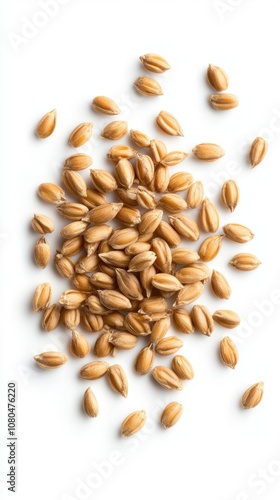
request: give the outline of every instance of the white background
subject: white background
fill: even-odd
[[[43,9],[39,1],[10,0],[2,3],[2,56],[2,83],[1,278],[2,289],[1,356],[1,437],[2,498],[10,498],[6,485],[6,385],[8,380],[18,381],[18,499],[23,500],[107,499],[113,496],[129,499],[185,497],[194,500],[247,500],[255,498],[275,500],[280,492],[279,319],[279,140],[280,134],[279,1],[243,0],[206,1],[112,1],[70,0],[57,8],[53,17],[45,15],[45,26],[34,31],[29,39],[14,38],[21,35],[26,22],[44,22],[36,16]],[[32,355],[52,348],[68,352],[69,336],[63,329],[48,334],[41,330],[39,315],[31,315],[32,292],[39,282],[50,280],[54,286],[54,301],[68,285],[59,278],[51,266],[44,271],[35,267],[32,260],[32,248],[37,236],[29,229],[33,211],[54,216],[58,228],[63,224],[54,214],[55,208],[40,201],[35,194],[40,182],[59,182],[63,160],[73,152],[66,142],[71,130],[81,121],[93,121],[95,126],[94,140],[81,150],[92,154],[95,168],[113,168],[104,158],[110,143],[98,139],[98,133],[110,119],[94,113],[90,106],[93,97],[101,94],[110,96],[118,102],[130,126],[165,140],[169,149],[191,150],[199,142],[216,142],[225,148],[226,156],[218,162],[210,164],[197,163],[191,155],[177,170],[186,169],[205,183],[208,194],[221,210],[221,224],[231,221],[248,225],[257,236],[245,246],[224,241],[220,255],[210,266],[222,271],[231,283],[233,292],[229,302],[219,301],[208,290],[201,300],[212,310],[228,307],[238,312],[243,320],[241,326],[230,333],[238,345],[241,360],[234,371],[221,364],[218,357],[219,341],[227,332],[217,326],[211,338],[196,334],[186,336],[183,351],[195,368],[195,380],[185,383],[184,392],[171,393],[155,385],[149,376],[142,378],[133,374],[134,351],[119,354],[117,359],[128,372],[130,388],[127,400],[111,392],[104,379],[91,383],[100,404],[100,416],[94,420],[84,417],[80,400],[89,383],[78,378],[79,367],[93,359],[92,354],[85,360],[72,359],[60,370],[45,373],[34,366]],[[131,87],[136,77],[145,74],[137,57],[148,52],[160,53],[172,64],[172,70],[159,77],[165,96],[156,99],[140,98]],[[240,107],[224,113],[215,112],[206,101],[211,91],[205,80],[205,71],[209,63],[220,65],[228,72],[230,79],[229,91],[239,96]],[[119,438],[120,422],[130,411],[145,408],[150,419],[147,428],[130,441]],[[185,133],[185,138],[168,138],[156,129],[153,119],[162,108],[178,117]],[[240,204],[233,216],[220,205],[220,188],[225,178],[238,180],[241,191]],[[165,432],[158,423],[161,407],[174,399],[184,403],[184,413],[177,426]],[[246,158],[250,142],[259,134],[269,140],[269,151],[263,164],[251,171]],[[242,251],[253,252],[262,262],[261,268],[251,273],[236,272],[227,265],[231,256]],[[43,114],[55,107],[58,112],[57,130],[49,140],[41,141],[34,136],[34,127]],[[265,381],[265,395],[259,407],[248,412],[240,408],[240,398],[246,388],[261,380]],[[115,457],[119,465],[107,465],[106,478],[95,469]],[[49,236],[53,250],[60,245],[58,234]],[[88,336],[92,345],[97,337],[93,334]]]

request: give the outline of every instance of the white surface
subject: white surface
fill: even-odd
[[[185,497],[194,500],[247,500],[259,497],[265,500],[275,500],[280,494],[279,406],[279,319],[279,305],[271,302],[272,292],[280,290],[279,237],[279,137],[280,133],[279,2],[258,0],[190,1],[65,1],[27,43],[20,44],[17,53],[11,43],[14,34],[21,35],[25,18],[32,20],[42,8],[37,0],[2,2],[3,24],[2,180],[1,184],[2,216],[1,226],[2,278],[1,398],[2,472],[2,498],[11,498],[6,489],[6,385],[8,380],[18,380],[18,498],[33,500],[107,499],[113,496],[129,499]],[[111,143],[99,141],[97,132],[111,119],[95,113],[90,108],[91,99],[100,93],[118,100],[130,127],[164,139],[169,148],[187,150],[202,142],[217,142],[226,149],[226,157],[213,164],[198,163],[190,156],[177,170],[186,169],[203,182],[220,209],[222,223],[233,221],[248,225],[257,236],[246,247],[225,241],[219,257],[210,265],[226,274],[233,288],[231,300],[225,303],[206,293],[199,303],[206,302],[212,310],[229,307],[242,316],[242,326],[231,332],[239,346],[240,360],[235,372],[219,363],[217,351],[220,339],[227,332],[217,326],[212,338],[189,334],[182,350],[193,363],[196,377],[179,393],[170,393],[152,383],[149,377],[139,378],[131,370],[135,352],[122,353],[116,358],[128,372],[130,391],[127,401],[110,391],[105,380],[89,383],[78,378],[78,371],[85,361],[73,359],[61,369],[54,372],[42,372],[33,365],[32,356],[49,348],[67,349],[68,337],[64,330],[46,334],[40,328],[38,315],[31,315],[30,306],[33,289],[41,281],[52,280],[56,300],[67,283],[59,279],[51,267],[43,272],[32,263],[32,246],[36,238],[28,226],[34,210],[53,216],[54,207],[43,204],[36,196],[37,185],[43,181],[59,182],[62,162],[73,150],[66,144],[69,133],[79,122],[92,120],[95,125],[95,138],[83,151],[92,153],[95,168],[113,168],[103,158]],[[140,98],[131,87],[135,78],[144,73],[137,56],[153,51],[162,54],[171,62],[172,70],[158,78],[164,89],[164,96],[157,99]],[[240,97],[240,106],[231,112],[219,113],[208,107],[207,97],[211,92],[203,77],[209,62],[226,68],[230,78],[229,91]],[[132,410],[145,408],[151,420],[148,429],[130,441],[119,439],[118,430],[122,419]],[[185,132],[185,138],[168,138],[154,127],[154,118],[161,109],[169,110],[179,119]],[[219,201],[220,187],[225,177],[237,179],[241,190],[240,204],[233,215],[222,208]],[[173,400],[182,401],[185,412],[179,424],[166,433],[159,427],[157,414],[163,405]],[[252,171],[245,162],[249,144],[259,134],[269,139],[269,152],[263,164]],[[260,380],[265,381],[265,395],[259,408],[246,412],[239,407],[240,398],[245,388]],[[54,107],[59,111],[57,128],[50,140],[40,141],[34,137],[34,127],[43,114]],[[263,263],[256,272],[242,273],[230,269],[227,263],[231,256],[242,251],[255,253]],[[100,416],[94,421],[85,417],[81,410],[81,398],[87,385],[93,386],[100,404]],[[113,450],[119,453],[117,465],[111,465],[104,479],[93,465],[116,460]],[[270,301],[270,311],[251,316],[259,310],[255,302]],[[96,487],[77,492],[77,485],[91,479]],[[58,244],[58,236],[50,235],[54,249]],[[236,173],[230,173],[231,162],[236,162]],[[245,326],[256,319],[258,327]],[[228,9],[219,17],[217,8]],[[88,336],[92,344],[96,335]]]

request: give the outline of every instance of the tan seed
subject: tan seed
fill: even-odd
[[[129,309],[131,308],[131,304],[130,300],[121,293],[117,291],[113,290],[98,290],[98,292],[99,298],[102,304],[108,309],[114,310]]]
[[[155,253],[157,257],[154,264],[156,268],[160,270],[163,273],[170,273],[172,268],[172,254],[167,242],[163,239],[157,237],[152,240],[151,249]]]
[[[158,96],[163,95],[163,92],[161,87],[159,83],[154,79],[150,77],[144,76],[143,77],[136,78],[138,79],[134,82],[134,85],[136,89],[141,95],[146,96]]]
[[[98,297],[94,295],[92,295],[88,297],[86,301],[86,305],[90,312],[94,314],[95,315],[104,315],[108,314],[109,310],[103,305]]]
[[[164,298],[158,297],[149,297],[151,298],[146,298],[141,301],[139,305],[139,310],[137,311],[141,314],[146,315],[152,315],[150,314],[157,313],[166,312],[167,308],[167,303]]]
[[[137,206],[138,204],[136,200],[138,189],[133,187],[128,189],[119,188],[115,191],[120,200],[126,205],[131,206]]]
[[[202,229],[206,232],[215,232],[218,230],[219,226],[219,215],[217,210],[213,203],[207,198],[205,198],[202,203],[200,212],[199,216],[200,218],[200,222]]]
[[[44,138],[42,139],[49,137],[53,132],[55,128],[57,115],[56,109],[53,109],[53,110],[44,115],[39,122],[36,128],[36,134],[37,134],[39,138]]]
[[[84,393],[83,402],[83,408],[86,415],[92,418],[98,417],[97,416],[99,412],[99,409],[97,400],[91,388],[89,386]]]
[[[169,169],[169,168],[161,164],[159,164],[156,168],[153,181],[149,184],[148,183],[148,187],[158,193],[164,192],[167,190],[170,178]]]
[[[134,207],[127,207],[123,206],[119,211],[116,216],[116,219],[122,223],[124,225],[129,227],[133,227],[141,222],[141,215],[139,210]]]
[[[105,240],[109,239],[113,229],[110,225],[102,224],[98,226],[94,226],[87,229],[84,234],[84,238],[86,242],[91,243],[98,243]]]
[[[199,298],[202,294],[204,290],[204,288],[203,284],[199,281],[192,284],[189,284],[183,287],[179,291],[175,302],[173,305],[174,308],[180,307],[191,304],[193,302]]]
[[[115,102],[111,99],[107,97],[103,96],[98,96],[93,99],[92,105],[95,110],[101,113],[111,115],[116,115],[120,113],[121,111]]]
[[[190,362],[184,356],[180,355],[177,355],[173,358],[172,363],[172,369],[181,380],[190,380],[194,378],[194,371],[192,366]]]
[[[172,193],[170,193],[162,195],[159,201],[159,205],[167,212],[173,214],[179,213],[187,209],[187,204],[183,199],[183,198],[176,194]]]
[[[239,325],[241,320],[237,313],[233,311],[229,310],[218,310],[213,314],[213,318],[217,323],[225,328],[229,328],[230,329],[234,328]]]
[[[143,288],[144,288],[147,297],[149,298],[152,292],[152,280],[156,272],[154,265],[151,265],[139,273],[140,280]]]
[[[127,255],[131,255],[134,256],[139,254],[150,250],[151,246],[149,243],[142,242],[138,242],[138,241],[132,244],[131,244],[125,248],[125,252]]]
[[[116,275],[118,286],[120,290],[128,299],[133,300],[142,300],[143,296],[141,291],[141,287],[137,277],[121,268],[117,268],[116,271]]]
[[[237,182],[231,179],[225,182],[222,187],[221,196],[222,201],[225,206],[232,212],[234,211],[236,207],[239,202],[240,194],[239,186],[238,186]]]
[[[86,356],[90,351],[90,345],[85,336],[81,334],[76,331],[72,331],[71,350],[72,353],[77,357],[82,358]]]
[[[203,201],[204,193],[203,185],[201,181],[197,181],[191,185],[188,190],[187,197],[186,199],[188,207],[193,209],[198,207],[202,202]]]
[[[92,135],[93,124],[88,122],[89,123],[83,123],[79,125],[74,129],[70,135],[69,140],[69,144],[74,147],[79,147],[86,143],[91,137]]]
[[[210,336],[213,332],[214,328],[214,324],[212,316],[209,310],[206,306],[196,305],[192,308],[191,315],[192,321],[196,329],[201,333],[205,335]]]
[[[234,108],[238,106],[239,102],[238,98],[235,95],[226,93],[221,93],[223,94],[214,94],[209,97],[209,100],[215,110],[229,110]]]
[[[194,331],[194,327],[192,323],[191,317],[189,313],[186,309],[182,308],[178,308],[173,311],[173,321],[176,328],[179,332],[186,334],[192,333]]]
[[[121,159],[125,159],[129,160],[135,157],[137,153],[137,151],[129,146],[125,145],[117,145],[112,147],[107,155],[107,158],[112,160],[112,161],[116,163]]]
[[[76,221],[80,220],[84,217],[85,217],[89,210],[85,205],[77,203],[63,203],[57,207],[58,210],[63,217],[69,220]]]
[[[115,250],[116,251],[111,251],[99,254],[99,258],[106,264],[110,266],[121,268],[127,268],[131,260],[130,256],[125,254],[123,251],[119,251]]]
[[[231,240],[240,243],[245,243],[253,239],[254,235],[252,231],[248,228],[245,226],[238,224],[228,224],[224,226],[223,225],[223,230],[226,237]]]
[[[158,202],[153,192],[149,191],[149,190],[142,186],[138,187],[137,195],[136,199],[139,206],[148,210],[156,208],[158,204]]]
[[[142,185],[146,185],[153,179],[154,175],[154,164],[150,156],[138,153],[136,157],[135,169],[136,175]]]
[[[92,165],[93,161],[91,157],[88,155],[84,153],[78,153],[67,158],[64,163],[64,169],[69,170],[78,171],[83,170],[87,168]]]
[[[85,301],[87,297],[86,294],[76,290],[66,290],[61,296],[59,300],[59,303],[66,309],[75,309],[79,307]]]
[[[223,235],[215,235],[207,238],[202,242],[200,246],[198,251],[200,256],[200,259],[205,262],[208,262],[214,259],[220,251],[223,238]]]
[[[157,273],[152,280],[152,285],[157,289],[169,292],[175,292],[183,288],[183,286],[176,277],[166,273]]]
[[[115,179],[111,173],[103,170],[97,170],[99,169],[93,170],[91,168],[90,173],[91,179],[95,189],[100,192],[103,193],[109,193],[113,191],[117,188],[117,183]]]
[[[55,204],[61,203],[65,201],[65,193],[63,189],[59,186],[55,184],[51,183],[43,183],[39,185],[38,190],[38,194],[40,198],[47,202]]]
[[[267,152],[268,147],[268,143],[261,137],[257,137],[253,142],[250,149],[249,156],[249,161],[252,168],[253,168],[263,161],[264,158]]]
[[[63,227],[63,228],[60,232],[61,236],[66,239],[70,239],[70,240],[76,237],[81,235],[86,229],[88,225],[87,221],[80,220],[82,221],[75,221],[70,223]]]
[[[79,197],[79,201],[90,209],[91,209],[102,204],[106,203],[106,198],[104,194],[99,192],[96,190],[89,188],[87,188],[87,193],[86,197]]]
[[[151,333],[151,329],[149,324],[150,318],[145,315],[139,313],[131,312],[126,315],[124,325],[127,330],[131,333],[137,336],[146,336],[150,334]]]
[[[198,145],[192,150],[192,151],[195,156],[200,160],[210,162],[215,161],[219,159],[225,155],[225,152],[219,145],[211,143],[202,143]]]
[[[226,90],[228,87],[228,77],[224,70],[218,66],[215,66],[210,64],[208,67],[207,74],[207,78],[209,83],[216,91],[220,92]]]
[[[174,390],[182,390],[182,383],[178,376],[170,369],[164,366],[157,366],[153,369],[152,374],[155,380],[163,387],[167,389]]]
[[[125,318],[125,316],[118,312],[112,312],[104,317],[104,324],[109,327],[111,327],[118,330],[125,330],[124,324]]]
[[[180,235],[187,239],[191,241],[197,241],[199,237],[199,230],[196,222],[190,217],[186,215],[180,214],[176,214],[178,215],[173,215],[168,217],[169,221],[172,226],[179,234]]]
[[[126,375],[123,369],[120,365],[116,364],[110,367],[107,372],[108,381],[110,385],[114,391],[120,394],[124,397],[127,397],[128,391],[128,383]]]
[[[93,293],[94,289],[90,281],[90,277],[85,274],[77,274],[73,276],[72,283],[75,288],[85,293]]]
[[[32,228],[37,232],[41,234],[45,234],[50,233],[54,231],[54,224],[52,220],[47,216],[39,214],[34,214],[33,218],[31,222]]]
[[[161,130],[169,135],[176,136],[182,136],[184,135],[181,127],[179,123],[174,116],[169,113],[165,111],[161,111],[157,117],[156,120],[157,125],[158,125]]]
[[[41,237],[35,244],[34,249],[34,258],[36,265],[43,269],[47,266],[50,260],[50,246],[48,242],[45,237]]]
[[[114,249],[117,250],[121,250],[134,243],[137,241],[139,234],[137,230],[132,228],[126,228],[124,229],[116,229],[113,233],[108,241],[109,245]]]
[[[109,364],[107,362],[103,361],[97,361],[86,364],[82,367],[80,371],[80,376],[85,379],[89,380],[93,380],[98,379],[105,375],[107,372],[109,368]]]
[[[185,266],[195,263],[200,257],[198,253],[194,250],[186,248],[180,248],[178,249],[173,251],[172,254],[172,261],[173,263]]]
[[[96,289],[112,289],[116,286],[116,282],[115,279],[105,273],[99,272],[97,272],[90,277],[90,282],[93,284]]]
[[[93,354],[99,358],[105,357],[113,355],[113,352],[115,348],[110,342],[111,335],[111,331],[106,333],[102,333],[98,338],[95,343],[93,352],[95,353]]]
[[[140,234],[140,235],[146,233],[153,233],[157,228],[161,221],[163,214],[162,210],[153,209],[146,212],[142,215],[140,224],[138,226],[138,230]]]
[[[55,304],[50,306],[49,306],[44,310],[42,320],[42,327],[48,332],[52,331],[58,326],[60,319],[60,308]]]
[[[154,139],[150,141],[150,153],[155,165],[159,164],[163,158],[167,155],[167,148],[165,144],[161,141],[158,139]]]
[[[98,332],[102,330],[104,324],[103,321],[103,317],[100,315],[92,313],[88,308],[83,306],[81,310],[81,322],[84,328],[89,332]]]
[[[221,299],[229,299],[229,298],[231,294],[231,288],[228,282],[222,273],[219,272],[215,270],[213,270],[211,280],[211,285],[215,295]]]
[[[86,197],[87,195],[87,186],[83,178],[78,172],[70,170],[64,170],[62,174],[62,178],[65,186],[68,190],[69,191],[76,196],[81,197]]]
[[[165,240],[167,244],[168,244],[170,248],[174,248],[178,246],[180,244],[181,240],[180,236],[179,235],[175,230],[169,223],[165,221],[161,221],[156,230],[158,236]]]
[[[163,426],[165,430],[173,426],[177,423],[181,416],[183,411],[183,407],[180,403],[176,402],[170,402],[164,409],[162,413],[160,418],[162,426]]]
[[[121,429],[120,434],[121,432],[121,437],[129,437],[133,435],[142,429],[145,424],[146,420],[146,412],[143,410],[139,411],[136,411],[127,416],[123,422],[122,421]]]
[[[170,315],[166,317],[161,319],[155,322],[152,328],[151,335],[151,342],[156,344],[164,338],[170,327],[171,322],[170,319]]]
[[[142,148],[148,148],[150,145],[150,141],[149,137],[145,134],[139,131],[135,130],[130,130],[130,135],[131,139],[137,147]]]
[[[162,73],[170,69],[171,67],[167,61],[162,57],[156,54],[152,53],[149,53],[142,56],[140,56],[140,60],[144,67],[148,70],[155,73]]]
[[[35,361],[37,362],[38,366],[44,369],[54,369],[59,367],[63,365],[68,360],[67,356],[61,353],[57,352],[45,352],[38,355],[34,356]]]
[[[88,255],[87,253],[83,253],[79,258],[75,265],[75,272],[79,274],[90,273],[97,270],[100,262],[97,253],[95,253]]]
[[[62,308],[61,313],[61,320],[64,326],[68,329],[72,331],[76,329],[79,326],[80,322],[80,309],[75,309],[69,310]]]
[[[168,191],[174,193],[183,191],[189,188],[193,182],[193,175],[187,172],[178,172],[174,174],[170,177],[170,178],[168,186]]]
[[[79,253],[83,250],[84,246],[84,241],[82,236],[79,236],[66,240],[63,244],[61,248],[61,253],[65,256],[73,256]]]
[[[264,382],[260,382],[253,385],[247,389],[243,395],[241,400],[243,408],[245,409],[249,409],[254,407],[258,405],[262,399],[263,395],[264,387]]]
[[[125,121],[113,121],[108,124],[103,130],[100,135],[103,138],[116,141],[117,140],[119,140],[127,134],[128,128],[128,123]]]
[[[131,187],[134,181],[135,175],[134,168],[129,160],[125,159],[121,159],[116,165],[114,170],[114,174],[118,184],[120,186],[127,189]]]
[[[234,267],[239,270],[246,271],[250,271],[256,269],[261,263],[256,256],[246,253],[241,253],[237,254],[231,259],[230,264]]]
[[[38,285],[35,290],[33,298],[33,311],[36,312],[42,311],[48,307],[50,303],[51,297],[52,292],[50,283],[46,282]]]
[[[165,157],[161,159],[161,164],[167,167],[170,167],[175,166],[182,162],[188,155],[187,153],[179,151],[175,151],[168,153]]]
[[[111,334],[110,339],[109,339],[111,344],[120,349],[128,350],[133,349],[136,345],[138,341],[138,338],[134,335],[130,333],[126,332],[115,332]]]
[[[54,260],[55,266],[57,270],[61,276],[67,279],[71,278],[74,275],[75,271],[75,264],[73,260],[69,257],[66,256],[59,252],[56,252],[56,254]]]
[[[155,261],[157,257],[155,253],[151,251],[147,251],[149,252],[144,252],[137,255],[132,258],[129,263],[128,272],[139,272],[144,270],[152,265]]]
[[[196,262],[190,267],[197,270],[203,274],[204,276],[201,281],[203,282],[201,283],[206,283],[208,282],[211,275],[211,271],[207,264],[200,262]]]
[[[84,221],[88,221],[94,224],[102,224],[102,225],[114,219],[117,214],[123,206],[123,204],[121,203],[105,203],[103,204],[92,209],[91,209],[89,213],[85,216]]]
[[[178,351],[183,345],[183,342],[179,338],[174,336],[170,336],[162,339],[158,342],[155,349],[157,354],[165,356],[171,355]]]
[[[153,343],[150,343],[150,344],[142,349],[137,356],[135,363],[135,371],[141,375],[144,375],[148,373],[151,369],[152,368],[155,356],[154,348]]]
[[[238,361],[239,356],[238,355],[238,351],[236,346],[232,340],[228,337],[224,337],[220,343],[220,356],[223,363],[229,367],[234,369]]]
[[[195,265],[200,263],[195,263],[191,265],[180,269],[175,273],[175,275],[180,282],[184,284],[190,284],[202,281],[203,282],[208,281],[210,274],[210,269],[205,265],[201,265],[197,266]]]

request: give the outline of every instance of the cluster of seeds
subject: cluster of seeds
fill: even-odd
[[[49,333],[61,323],[72,332],[71,349],[73,356],[83,358],[90,354],[91,346],[86,337],[76,330],[81,326],[88,332],[99,333],[93,347],[93,355],[100,360],[88,362],[80,371],[80,377],[89,380],[95,380],[105,375],[112,389],[126,398],[128,391],[128,381],[123,368],[99,359],[109,356],[115,356],[119,349],[131,350],[137,345],[139,337],[145,337],[147,342],[135,358],[135,371],[141,375],[151,373],[159,385],[170,390],[182,390],[182,380],[191,380],[194,376],[192,365],[185,357],[177,353],[183,344],[182,338],[167,335],[171,322],[180,334],[189,334],[195,331],[208,336],[213,333],[215,322],[227,329],[235,328],[240,322],[239,314],[227,309],[219,309],[213,313],[204,305],[191,305],[201,296],[208,281],[215,296],[221,299],[230,299],[231,288],[225,276],[207,265],[220,252],[224,237],[244,245],[255,236],[250,229],[238,223],[227,223],[217,235],[220,223],[218,209],[204,194],[202,181],[195,181],[189,172],[183,171],[170,175],[172,167],[184,161],[189,154],[177,150],[168,152],[165,144],[159,139],[151,139],[142,132],[131,130],[129,135],[133,145],[113,144],[106,157],[112,161],[112,173],[99,169],[90,169],[90,186],[79,172],[92,166],[92,158],[84,153],[74,154],[65,160],[62,176],[62,187],[52,183],[44,183],[39,186],[38,193],[41,199],[56,206],[60,215],[69,221],[61,230],[62,244],[54,256],[55,267],[62,278],[72,281],[72,286],[64,291],[57,304],[51,304],[52,286],[46,282],[37,286],[33,300],[34,312],[42,311],[42,326]],[[34,258],[38,267],[45,268],[51,259],[51,249],[45,234],[54,232],[54,223],[47,215],[35,214],[32,221],[32,228],[43,236],[35,243]],[[194,157],[202,161],[215,162],[226,153],[218,144],[202,143],[193,148]],[[172,136],[183,136],[183,130],[177,119],[168,112],[162,110],[155,119],[160,130]],[[221,199],[226,209],[233,213],[238,203],[240,195],[237,181],[227,180],[221,189]],[[127,417],[121,427],[121,436],[130,436],[142,428],[146,419],[145,411],[137,411]],[[238,361],[237,347],[229,337],[224,337],[220,344],[220,357],[225,365],[234,368]],[[156,96],[164,94],[156,79],[144,76],[136,79],[135,88],[143,96]],[[76,148],[86,143],[92,137],[93,123],[82,123],[75,128],[69,138],[70,145]],[[207,77],[210,85],[218,92],[228,89],[228,77],[220,67],[208,66]],[[253,254],[239,253],[232,257],[230,264],[238,270],[249,271],[256,269],[261,262]],[[34,357],[41,368],[57,368],[68,360],[64,354],[56,352],[45,352]],[[100,134],[107,140],[119,140],[128,133],[128,124],[124,121],[111,121]],[[147,54],[139,59],[147,70],[160,73],[171,68],[166,60],[154,54]],[[161,420],[164,429],[174,425],[181,416],[183,406],[173,401],[164,409]],[[226,111],[238,105],[238,99],[232,94],[219,93],[210,97],[213,108]],[[94,111],[117,116],[121,111],[113,100],[100,95],[93,100]],[[249,163],[253,168],[261,162],[267,152],[267,143],[260,137],[253,142],[249,154]],[[57,111],[53,110],[42,118],[37,127],[38,136],[45,139],[54,131]],[[260,402],[264,384],[258,383],[248,389],[242,399],[243,408],[251,408]],[[84,412],[92,418],[98,415],[98,403],[90,386],[84,394]],[[196,249],[180,246],[181,240],[195,242],[199,240],[201,231],[209,234]],[[169,367],[159,365],[153,367],[156,356],[173,356]],[[196,208],[199,212],[197,222],[190,214]]]

